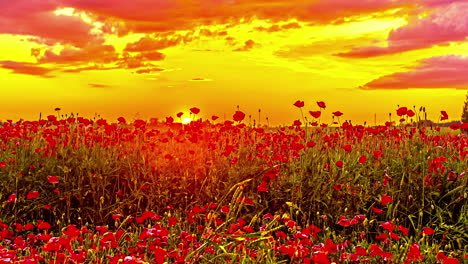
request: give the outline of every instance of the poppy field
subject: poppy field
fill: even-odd
[[[465,263],[468,259],[468,187],[468,123],[454,124],[449,127],[428,126],[411,120],[422,120],[421,108],[399,107],[384,125],[356,125],[342,117],[342,112],[329,110],[325,102],[313,103],[307,111],[303,100],[290,105],[298,109],[298,118],[288,126],[273,127],[253,122],[254,117],[238,109],[226,120],[213,116],[208,119],[198,118],[201,110],[195,107],[190,109],[191,122],[182,125],[182,113],[161,121],[127,120],[121,117],[116,120],[54,115],[35,121],[4,122],[0,129],[0,263],[308,263]],[[334,122],[328,125],[321,120],[332,113]],[[447,112],[441,111],[440,120],[448,120]]]

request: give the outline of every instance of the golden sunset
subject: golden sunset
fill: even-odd
[[[375,264],[467,264],[468,181],[468,0],[0,0],[0,264],[225,264]]]
[[[418,1],[368,0],[364,1],[332,0],[305,1],[227,0],[191,1],[180,0],[92,1],[81,0],[37,1],[20,0],[1,2],[0,39],[0,77],[2,81],[2,119],[36,119],[40,115],[54,114],[53,108],[60,107],[63,113],[78,113],[84,116],[100,115],[112,119],[122,116],[129,118],[164,118],[182,111],[187,115],[190,106],[202,109],[199,117],[232,115],[237,106],[248,115],[256,116],[259,109],[274,124],[287,124],[298,115],[292,104],[297,100],[306,101],[305,110],[316,110],[315,101],[326,101],[330,110],[326,121],[334,110],[344,112],[344,118],[359,122],[375,120],[382,124],[398,106],[426,107],[430,119],[437,119],[441,110],[447,111],[451,119],[459,120],[468,85],[467,3],[463,1],[422,0]]]

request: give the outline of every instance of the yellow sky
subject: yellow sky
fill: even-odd
[[[330,121],[333,110],[345,113],[342,119],[351,119],[357,123],[372,122],[376,113],[378,122],[386,122],[389,112],[395,113],[397,106],[426,106],[430,118],[437,119],[441,110],[446,110],[451,119],[459,119],[468,86],[468,81],[460,69],[468,69],[468,29],[461,28],[452,32],[454,37],[436,36],[432,40],[419,32],[426,32],[425,23],[440,21],[440,28],[444,27],[440,12],[466,8],[466,6],[400,7],[376,5],[376,10],[358,9],[344,5],[333,19],[326,17],[319,21],[307,21],[302,13],[292,14],[287,17],[260,18],[266,14],[261,13],[247,19],[224,10],[224,5],[238,5],[239,13],[250,9],[245,2],[223,3],[213,21],[205,22],[204,13],[178,19],[189,25],[181,28],[158,30],[165,21],[151,21],[140,18],[134,29],[123,33],[117,32],[116,25],[133,25],[135,18],[129,19],[120,12],[87,6],[76,0],[69,4],[75,7],[64,10],[59,7],[36,11],[46,19],[73,19],[71,23],[83,23],[82,39],[64,34],[63,38],[54,31],[25,24],[22,32],[0,32],[0,77],[2,89],[2,105],[0,119],[37,119],[41,112],[43,116],[54,113],[54,107],[62,107],[62,113],[77,112],[90,118],[97,113],[112,120],[120,116],[148,119],[153,116],[162,119],[195,106],[201,109],[199,116],[205,118],[216,115],[230,119],[237,107],[256,118],[258,109],[262,109],[262,117],[268,116],[271,124],[289,124],[300,116],[298,109],[292,105],[297,100],[305,101],[304,110],[318,110],[316,101],[325,101],[324,121]],[[225,15],[231,17],[230,24],[223,20]],[[152,46],[142,45],[145,37]],[[277,5],[289,5],[278,0]],[[349,16],[346,8],[355,12]],[[334,0],[336,5],[346,3]]]

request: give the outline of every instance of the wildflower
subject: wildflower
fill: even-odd
[[[367,157],[365,155],[361,155],[363,156],[359,157],[358,162],[361,164],[365,163],[367,161]]]
[[[49,183],[56,184],[59,182],[58,177],[59,176],[47,176],[48,180]]]
[[[321,111],[309,111],[309,113],[311,116],[315,118],[319,118],[321,115]]]
[[[389,203],[392,203],[393,201],[391,197],[387,195],[383,195],[381,199],[382,206],[383,205],[385,205]]]
[[[236,111],[234,115],[233,116],[233,120],[237,122],[241,122],[245,117],[245,114],[244,113],[240,111]]]
[[[326,104],[322,101],[318,101],[320,102],[317,102],[317,104],[320,108],[325,109],[326,108]]]
[[[337,117],[341,116],[344,114],[342,112],[338,111],[334,112],[332,114]]]
[[[39,198],[40,195],[39,192],[35,191],[29,191],[27,195],[27,199],[31,200],[34,199]]]
[[[430,235],[434,234],[434,230],[431,228],[423,227],[423,231],[421,233],[425,235]]]
[[[448,113],[447,115],[446,111],[441,111],[441,116],[440,120],[447,120],[448,118]]]
[[[190,107],[190,112],[196,115],[197,114],[200,112],[200,109],[196,107],[192,107],[191,109]]]
[[[296,101],[293,105],[299,108],[305,107],[304,106],[304,101],[298,101],[300,100]]]
[[[16,202],[17,200],[17,195],[14,193],[9,196],[7,201],[10,202]]]

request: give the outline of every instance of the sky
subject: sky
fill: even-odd
[[[437,120],[442,110],[447,112],[450,120],[459,120],[468,89],[468,0],[234,0],[0,0],[0,83],[1,97],[0,120],[23,118],[33,120],[55,113],[54,108],[61,108],[61,114],[74,113],[87,117],[99,116],[112,120],[120,116],[130,119],[164,118],[182,112],[188,117],[191,106],[201,109],[198,118],[210,118],[213,114],[229,121],[237,108],[256,119],[260,108],[260,123],[281,124],[290,124],[301,115],[293,103],[298,100],[305,101],[304,112],[319,110],[316,101],[323,101],[327,104],[322,121],[330,122],[333,111],[343,111],[342,119],[355,122],[382,123],[400,106],[419,109],[423,105],[430,119]]]

